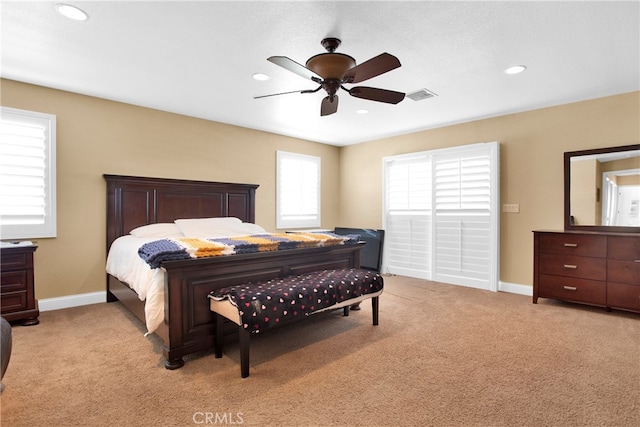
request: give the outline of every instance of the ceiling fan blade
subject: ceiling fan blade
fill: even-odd
[[[306,79],[309,79],[319,83],[322,81],[322,77],[321,77],[311,70],[287,57],[281,56],[273,56],[266,59],[273,63]]]
[[[375,101],[393,104],[397,104],[405,98],[405,93],[394,91],[370,87],[359,86],[347,90],[350,95],[360,98]]]
[[[333,100],[328,96],[323,99],[321,106],[321,116],[324,116],[332,114],[337,112],[338,104],[338,96],[334,94]]]
[[[284,92],[272,94],[257,96],[254,97],[254,99],[264,98],[269,97],[287,94],[295,93],[299,93],[303,94],[308,93],[314,93],[318,91],[323,87],[319,86],[318,88],[311,90],[300,90]]]
[[[343,81],[346,83],[358,83],[377,76],[392,70],[401,66],[400,60],[392,55],[387,53],[383,53],[348,70],[343,77]]]
[[[294,93],[301,93],[304,91],[302,90],[298,90],[296,91],[283,92],[279,93],[265,95],[255,96],[254,99],[264,98],[269,97],[282,95]]]

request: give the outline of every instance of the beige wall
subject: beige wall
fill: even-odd
[[[601,184],[598,183],[599,173],[598,174],[599,162],[595,159],[591,158],[589,159],[572,162],[570,179],[571,185],[570,198],[571,214],[574,218],[575,225],[601,225],[601,215],[598,214],[598,207],[601,207],[601,202],[597,200],[598,188],[601,192]]]
[[[343,148],[341,153],[340,216],[342,226],[382,227],[382,158],[386,156],[480,142],[500,141],[501,203],[520,204],[520,213],[501,213],[501,240],[500,279],[504,282],[527,285],[532,285],[533,257],[532,230],[541,229],[563,230],[563,152],[620,145],[638,144],[640,137],[640,91],[627,94],[576,103],[445,127]],[[368,167],[354,167],[357,163]]]
[[[532,284],[532,229],[563,229],[562,156],[565,151],[638,143],[640,128],[640,92],[457,125],[341,148],[277,135],[1,79],[1,105],[55,114],[57,119],[58,238],[38,240],[36,256],[36,294],[39,299],[105,291],[105,229],[106,203],[103,173],[249,183],[258,184],[256,222],[275,231],[275,151],[282,150],[320,156],[322,160],[322,227],[346,226],[378,228],[382,226],[381,185],[382,157],[391,155],[486,141],[499,141],[501,145],[501,203],[520,203],[521,213],[501,215],[501,281],[520,284]]]
[[[101,291],[105,291],[106,227],[106,188],[103,173],[259,184],[256,196],[256,221],[270,231],[275,230],[275,177],[276,149],[318,156],[322,158],[322,227],[332,227],[338,222],[339,162],[339,148],[331,146],[159,111],[6,80],[1,80],[2,106],[49,113],[57,115],[57,192],[58,237],[53,239],[38,239],[38,249],[35,256],[36,296],[40,299]]]

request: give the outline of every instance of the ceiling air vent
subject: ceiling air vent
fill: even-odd
[[[418,101],[430,98],[437,96],[438,95],[424,88],[417,91],[407,94],[406,96],[411,99],[415,101]]]

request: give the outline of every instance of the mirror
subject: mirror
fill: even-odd
[[[640,232],[640,144],[570,152],[564,153],[565,204],[565,230],[585,230],[619,232]]]

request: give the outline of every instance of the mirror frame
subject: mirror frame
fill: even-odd
[[[632,145],[585,150],[569,152],[564,152],[564,227],[565,231],[589,231],[610,232],[615,233],[619,232],[626,233],[640,233],[640,227],[622,226],[584,225],[572,225],[570,219],[571,215],[570,202],[570,190],[571,186],[570,177],[570,172],[571,158],[579,156],[603,154],[636,150],[640,150],[640,144],[634,144]]]

